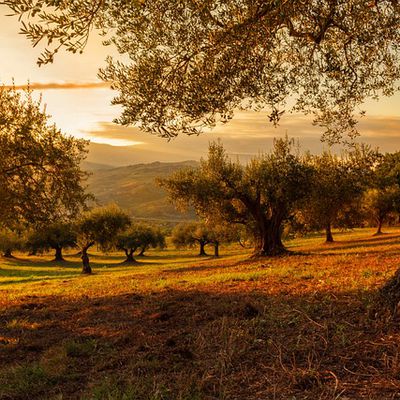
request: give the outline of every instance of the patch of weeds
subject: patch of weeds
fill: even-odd
[[[67,356],[72,357],[88,357],[90,356],[96,351],[97,347],[97,342],[94,340],[88,340],[80,342],[78,341],[70,340],[72,341],[67,341],[64,345],[64,346]]]
[[[23,365],[17,366],[7,371],[0,372],[0,398],[9,399],[20,400],[30,399],[45,393],[52,389],[57,382],[57,379],[48,375],[44,369],[39,364],[27,364]]]

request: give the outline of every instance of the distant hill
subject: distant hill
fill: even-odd
[[[94,194],[98,203],[102,205],[113,202],[117,204],[128,211],[133,217],[141,219],[150,219],[166,221],[176,221],[195,217],[193,213],[183,214],[175,210],[174,206],[168,201],[165,191],[156,185],[155,180],[158,177],[167,177],[181,168],[198,165],[197,161],[186,161],[174,163],[155,162],[147,164],[139,164],[122,167],[110,168],[101,164],[91,163],[87,164],[85,168],[93,174],[88,179],[89,191]]]

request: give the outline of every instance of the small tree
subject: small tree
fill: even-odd
[[[199,256],[207,256],[205,250],[205,246],[213,242],[213,236],[211,232],[207,228],[204,224],[198,223],[181,223],[174,228],[172,232],[172,242],[176,248],[189,247],[194,247],[195,243],[199,245]]]
[[[113,204],[106,207],[96,208],[83,214],[76,223],[77,243],[81,251],[82,265],[83,263],[82,273],[89,274],[92,272],[88,253],[89,248],[97,244],[101,250],[106,251],[115,247],[117,239],[119,233],[126,229],[130,224],[130,218],[126,213]]]
[[[143,256],[146,250],[151,247],[154,248],[164,248],[166,245],[165,236],[160,229],[148,226],[144,224],[137,223],[132,225],[129,229],[118,236],[116,247],[125,252],[126,258],[125,262],[130,263],[135,263],[134,253],[140,248],[139,256]]]
[[[363,208],[367,218],[376,225],[377,229],[375,235],[381,235],[383,226],[390,218],[395,216],[399,212],[400,206],[400,188],[393,186],[385,189],[371,189],[366,192],[363,199]]]
[[[2,229],[0,232],[0,249],[3,253],[3,257],[8,258],[13,258],[13,251],[24,250],[25,246],[25,240],[23,236],[19,232],[8,229]]]
[[[371,220],[377,225],[377,230],[376,235],[382,234],[382,225],[386,222],[389,217],[400,210],[400,152],[394,153],[387,153],[380,158],[379,162],[374,170],[372,184],[372,188],[365,193],[363,201],[363,206],[367,216]]]
[[[329,152],[325,152],[317,156],[309,156],[309,162],[313,169],[313,175],[312,184],[308,193],[303,200],[300,213],[298,215],[299,219],[311,229],[321,229],[325,230],[327,244],[333,242],[332,227],[351,227],[359,223],[361,216],[361,199],[372,173],[372,167],[376,159],[376,153],[365,147],[361,147],[339,157]]]
[[[207,256],[205,250],[205,246],[210,244],[214,246],[214,256],[219,258],[219,247],[220,243],[233,241],[238,236],[230,230],[227,225],[217,225],[211,226],[205,223],[194,223],[183,223],[176,226],[172,233],[172,242],[177,248],[186,247],[192,247],[198,244],[199,246],[199,256]]]
[[[65,248],[71,248],[76,246],[76,234],[74,231],[71,223],[56,223],[34,230],[29,236],[27,244],[28,248],[32,251],[32,253],[48,251],[51,249],[55,250],[55,256],[54,261],[64,261],[62,250]]]

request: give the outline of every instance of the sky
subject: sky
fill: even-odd
[[[0,66],[0,84],[9,85],[14,81],[17,86],[30,82],[36,96],[41,96],[46,108],[52,119],[63,132],[81,138],[90,139],[91,143],[88,161],[110,165],[124,165],[142,162],[163,161],[180,161],[199,158],[206,155],[209,142],[220,138],[230,154],[247,157],[271,149],[274,137],[282,137],[287,134],[300,142],[301,148],[317,153],[327,146],[320,142],[321,128],[312,126],[311,119],[300,115],[286,115],[276,129],[269,122],[266,114],[253,112],[238,112],[231,123],[218,126],[211,131],[198,136],[182,136],[170,141],[145,133],[134,127],[122,127],[111,122],[119,115],[119,107],[109,105],[115,93],[97,78],[97,69],[105,64],[104,59],[113,50],[103,46],[99,37],[93,34],[83,55],[59,53],[55,59],[54,64],[38,67],[36,62],[41,50],[32,47],[30,43],[24,36],[19,34],[19,25],[16,18],[7,16],[8,9],[0,5],[0,54],[2,54]],[[368,102],[365,106],[368,115],[362,119],[359,125],[361,140],[379,148],[383,151],[400,151],[400,93],[391,98]]]

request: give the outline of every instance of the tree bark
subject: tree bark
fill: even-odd
[[[61,246],[57,246],[55,249],[55,256],[54,261],[65,261],[62,254],[62,248]]]
[[[206,242],[202,241],[199,241],[200,249],[199,256],[207,256],[206,251],[205,253],[205,248]]]
[[[215,257],[219,257],[219,243],[220,242],[216,241],[214,243],[214,255]]]
[[[258,227],[257,239],[255,248],[253,256],[255,257],[274,256],[281,255],[288,252],[287,251],[281,240],[282,231],[281,227],[283,220],[279,215],[275,215],[275,216],[269,219],[261,212],[258,212],[258,214],[256,222]]]
[[[81,253],[82,265],[82,274],[91,274],[92,272],[92,270],[90,266],[90,262],[89,257],[87,252],[90,246],[83,248]]]
[[[325,230],[326,232],[326,243],[333,243],[334,241],[331,228],[331,224],[329,222],[326,226]]]

